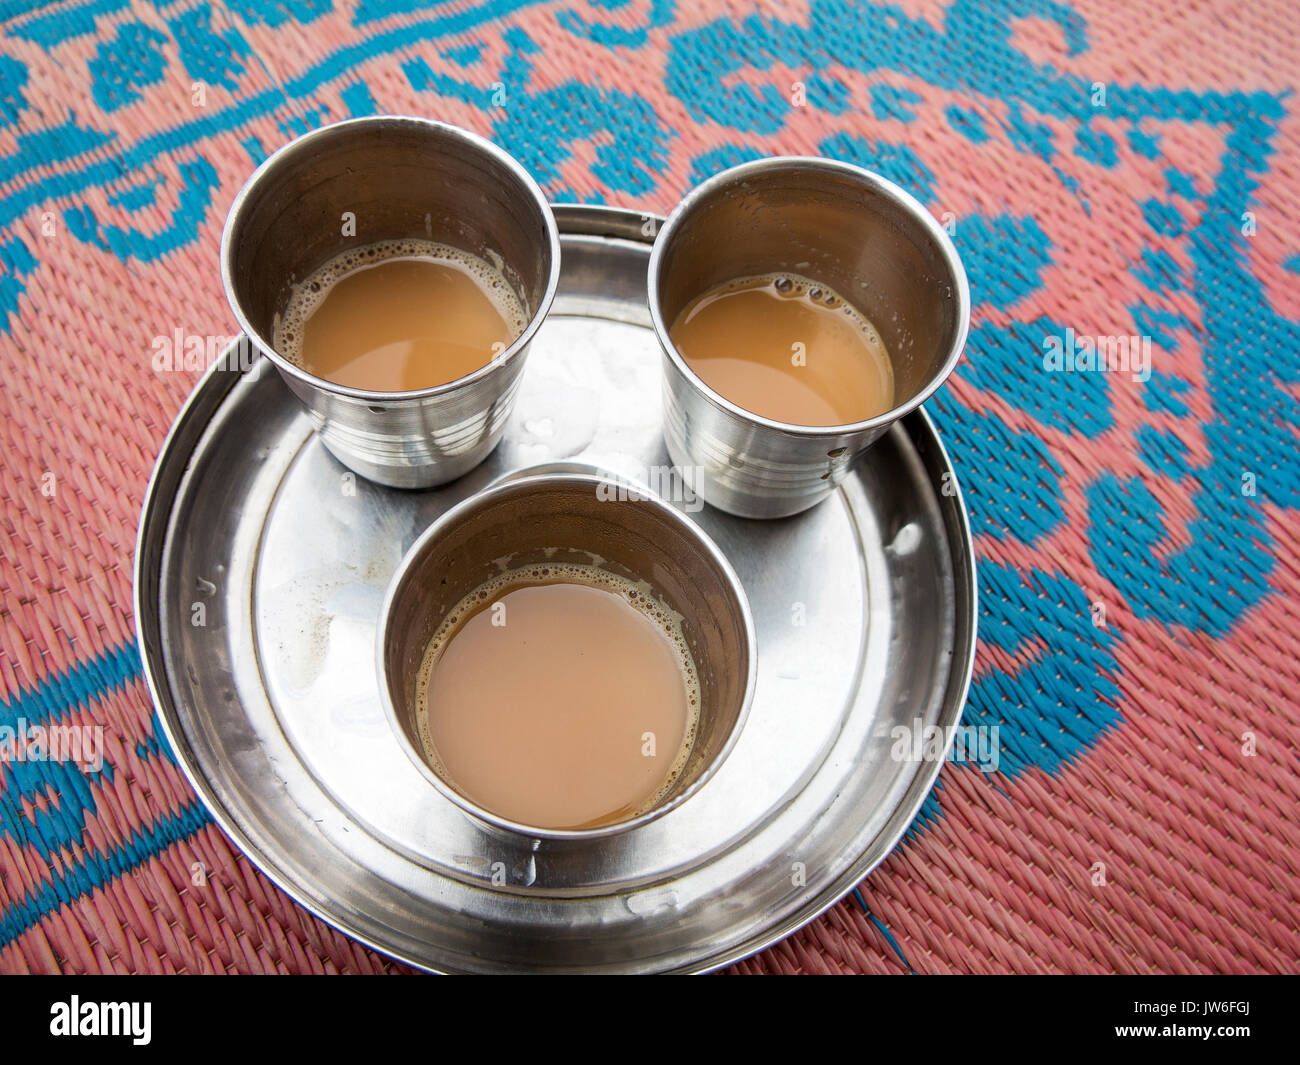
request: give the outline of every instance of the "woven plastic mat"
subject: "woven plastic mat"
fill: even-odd
[[[736,972],[1274,972],[1300,969],[1297,841],[1300,660],[1300,469],[1296,409],[1300,388],[1300,30],[1294,4],[1028,0],[683,4],[667,0],[487,0],[426,5],[410,0],[233,0],[223,3],[72,0],[41,6],[0,4],[0,448],[4,496],[0,521],[0,739],[15,737],[0,771],[0,971],[367,972],[402,969],[301,910],[248,862],[206,815],[160,736],[133,639],[131,570],[141,500],[158,447],[199,372],[154,367],[161,343],[234,332],[216,269],[219,235],[229,201],[260,159],[294,135],[327,121],[381,110],[438,117],[489,135],[528,166],[552,198],[668,211],[694,182],[727,165],[764,154],[825,154],[874,168],[910,189],[951,230],[969,272],[975,309],[966,360],[931,409],[962,478],[980,555],[981,641],[966,723],[996,737],[991,759],[947,763],[918,823],[858,892],[782,944],[733,967]],[[86,738],[80,755],[16,757],[37,727]]]

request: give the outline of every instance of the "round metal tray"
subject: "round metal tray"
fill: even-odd
[[[588,465],[644,482],[670,463],[660,435],[660,355],[645,306],[646,267],[656,218],[619,210],[560,206],[564,272],[554,310],[535,340],[507,437],[485,464],[454,484],[421,493],[380,488],[350,474],[322,448],[300,408],[264,357],[246,372],[214,366],[193,393],[163,447],[143,510],[136,562],[136,614],[145,672],[165,730],[182,767],[215,818],[248,856],[295,899],[344,932],[405,962],[439,971],[703,971],[733,962],[786,936],[836,902],[883,859],[913,820],[941,763],[894,759],[894,726],[957,725],[968,690],[975,646],[976,592],[971,536],[952,470],[927,416],[917,411],[875,444],[832,497],[799,517],[765,522],[734,518],[684,497],[676,502],[710,534],[736,567],[752,604],[759,650],[757,685],[749,721],[729,759],[704,789],[680,808],[624,836],[583,844],[528,841],[494,833],[473,822],[424,782],[391,735],[378,698],[374,643],[382,594],[404,551],[438,514],[498,478],[538,465]]]

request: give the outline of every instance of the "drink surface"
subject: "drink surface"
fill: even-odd
[[[505,278],[489,264],[461,250],[429,241],[404,239],[353,250],[331,260],[294,287],[283,313],[276,318],[273,341],[277,352],[317,377],[357,389],[396,392],[416,390],[452,382],[483,367],[518,338],[527,324],[523,306]]]
[[[739,278],[709,290],[686,305],[669,329],[670,339],[688,365],[707,386],[736,405],[767,418],[796,425],[829,426],[862,421],[886,412],[894,405],[893,367],[880,335],[871,323],[834,291],[814,281],[792,274]]]
[[[699,697],[694,668],[676,617],[644,586],[587,565],[537,566],[505,574],[461,601],[434,637],[424,660],[417,693],[422,741],[431,763],[456,790],[490,812],[525,825],[551,829],[587,828],[630,818],[655,805],[681,770],[693,740]]]

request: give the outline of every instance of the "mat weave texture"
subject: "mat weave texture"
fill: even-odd
[[[1296,433],[1300,370],[1300,14],[1294,4],[1036,0],[767,3],[588,0],[419,3],[414,0],[68,0],[47,6],[0,0],[0,464],[0,727],[103,726],[103,767],[13,758],[0,767],[0,972],[401,972],[298,907],[248,862],[206,815],[160,736],[133,638],[131,567],[139,511],[154,456],[199,373],[154,370],[155,338],[233,333],[216,266],[221,225],[233,196],[260,159],[295,135],[329,120],[384,111],[439,117],[489,135],[532,170],[551,198],[668,211],[695,182],[726,165],[767,154],[822,153],[876,169],[911,190],[952,232],[971,279],[974,318],[965,362],[930,405],[962,479],[980,556],[981,638],[967,724],[998,729],[998,768],[950,761],[910,834],[854,895],[789,940],[732,968],[736,972],[1271,972],[1300,970],[1298,823],[1300,727],[1300,461]],[[1090,369],[1087,353],[1132,337],[1129,371]]]

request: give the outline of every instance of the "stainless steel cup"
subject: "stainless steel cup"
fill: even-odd
[[[382,610],[376,649],[383,703],[400,745],[428,782],[470,816],[495,829],[534,838],[580,840],[607,837],[632,829],[672,810],[702,788],[734,747],[747,716],[755,682],[757,659],[753,624],[747,598],[731,565],[709,538],[688,518],[657,498],[629,497],[624,484],[597,476],[568,473],[518,477],[477,494],[441,516],[409,549],[389,587]],[[660,804],[634,818],[590,829],[562,830],[533,828],[495,815],[459,793],[425,758],[417,715],[416,693],[420,668],[430,640],[451,609],[467,594],[502,572],[502,564],[512,568],[538,562],[592,564],[595,555],[600,566],[622,576],[649,583],[663,602],[683,617],[683,631],[698,674],[701,704],[694,743],[687,761]]]
[[[856,457],[900,418],[921,404],[943,383],[960,359],[969,327],[969,291],[964,270],[949,236],[921,204],[892,182],[859,167],[823,158],[779,157],[742,164],[714,176],[690,192],[659,231],[649,264],[648,295],[652,320],[664,353],[664,435],[673,461],[707,502],[733,514],[754,518],[776,518],[800,513],[831,493]],[[775,421],[740,408],[704,384],[675,349],[668,332],[685,305],[708,289],[732,279],[784,271],[802,275],[835,289],[877,327],[892,359],[897,393],[893,409],[869,420],[837,426],[803,426]]]
[[[242,329],[268,357],[311,416],[325,446],[345,465],[370,480],[400,488],[428,487],[457,478],[482,461],[499,442],[514,399],[528,345],[552,302],[559,278],[560,246],[554,216],[540,188],[514,159],[482,137],[447,124],[415,117],[377,116],[340,122],[308,133],[278,150],[259,167],[233,202],[223,234],[221,260],[226,295]],[[499,267],[531,316],[521,336],[483,368],[453,382],[416,391],[384,392],[350,388],[318,378],[275,352],[272,342],[276,315],[285,308],[292,285],[343,251],[383,241],[415,237],[452,245]]]

